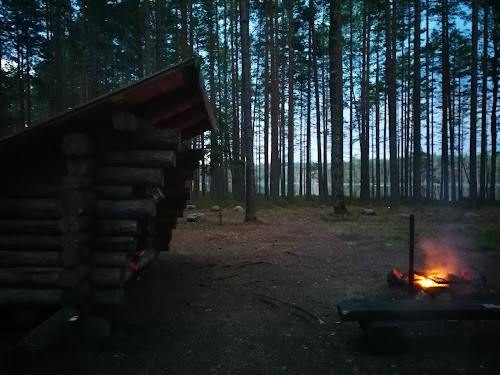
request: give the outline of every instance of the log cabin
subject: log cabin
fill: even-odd
[[[205,150],[190,148],[190,140],[206,131],[217,131],[213,111],[208,100],[199,65],[195,59],[186,61],[58,115],[38,125],[0,140],[0,172],[2,179],[0,186],[0,305],[59,305],[79,308],[102,304],[116,304],[123,299],[127,283],[160,252],[168,250],[173,231],[190,195],[191,181]]]

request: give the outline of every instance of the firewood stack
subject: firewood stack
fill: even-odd
[[[70,132],[59,136],[59,146],[46,155],[37,155],[38,161],[27,158],[27,162],[11,170],[3,169],[7,183],[0,185],[0,304],[61,304],[75,306],[118,303],[123,299],[125,286],[135,273],[155,258],[158,252],[168,250],[172,234],[189,198],[191,180],[203,154],[202,150],[189,149],[181,144],[181,135],[178,129],[149,127],[127,111],[114,111],[110,125],[92,131]]]

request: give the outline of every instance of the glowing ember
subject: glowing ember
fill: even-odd
[[[420,286],[425,289],[429,288],[442,287],[448,287],[449,285],[446,280],[446,279],[440,276],[435,274],[431,274],[427,276],[422,275],[418,273],[414,275],[414,282]]]

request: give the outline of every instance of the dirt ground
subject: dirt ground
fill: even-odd
[[[101,375],[218,374],[500,374],[500,322],[422,322],[402,323],[407,336],[403,351],[397,354],[377,354],[366,341],[357,323],[341,322],[335,308],[339,300],[354,298],[388,299],[405,297],[404,291],[389,287],[386,281],[389,265],[406,271],[408,259],[408,210],[391,211],[386,207],[377,208],[377,216],[358,215],[360,209],[351,207],[351,215],[338,218],[327,209],[272,209],[259,211],[259,224],[243,224],[243,213],[224,211],[222,226],[217,213],[206,212],[207,218],[204,223],[188,223],[180,219],[169,253],[162,254],[148,272],[130,286],[124,303],[112,312],[113,334],[111,340],[98,345],[72,342],[48,353],[25,373],[32,375],[44,374]],[[483,239],[500,230],[500,209],[483,210],[471,215],[462,210],[428,208],[416,214],[418,245],[424,239],[447,240],[461,258],[481,271],[488,279],[489,286],[500,289],[500,249],[493,243],[477,241],[478,233],[484,233]],[[422,256],[417,245],[417,264],[422,265]]]

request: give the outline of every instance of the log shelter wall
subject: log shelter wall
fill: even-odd
[[[173,232],[190,196],[190,188],[193,174],[204,154],[204,150],[189,148],[187,141],[209,130],[216,131],[212,110],[208,102],[198,63],[192,59],[148,77],[143,80],[60,115],[26,131],[0,140],[0,172],[2,176],[0,187],[0,305],[13,304],[33,305],[44,304],[80,307],[119,303],[124,297],[127,282],[152,261],[160,252],[168,251]]]

